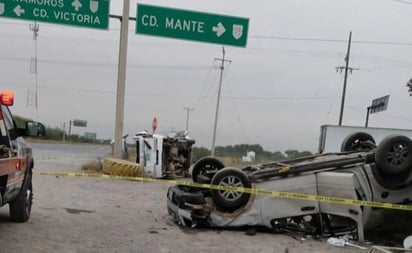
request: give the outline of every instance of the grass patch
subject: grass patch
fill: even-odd
[[[98,161],[91,161],[87,163],[82,165],[81,168],[83,170],[87,172],[94,172],[103,173],[103,165],[101,161],[100,160]]]
[[[412,212],[408,211],[385,209],[374,209],[368,222],[365,226],[365,234],[368,240],[375,242],[377,242],[381,245],[389,246],[393,246],[397,247],[402,246],[403,241],[407,236],[412,235],[412,227],[411,223],[412,217]]]

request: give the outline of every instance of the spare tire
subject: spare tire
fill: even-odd
[[[222,211],[229,211],[231,212],[237,209],[246,205],[249,200],[250,194],[246,193],[229,190],[217,190],[213,189],[211,192],[212,198],[217,207]],[[224,168],[216,173],[213,178],[211,184],[221,186],[230,186],[234,187],[251,188],[251,182],[247,175],[241,170],[236,168]]]
[[[400,135],[392,135],[386,137],[380,142],[375,153],[375,161],[378,168],[382,173],[389,175],[397,175],[406,173],[412,169],[412,141],[408,137]]]
[[[197,161],[193,167],[192,172],[192,179],[194,182],[209,183],[210,183],[214,175],[220,170],[224,168],[224,164],[221,161],[214,157],[204,157]],[[200,180],[199,176],[202,176],[207,179],[206,181],[202,180]]]
[[[353,151],[364,151],[371,150],[377,147],[374,139],[370,134],[363,132],[357,132],[347,136],[343,141],[341,145],[341,150],[342,152]]]

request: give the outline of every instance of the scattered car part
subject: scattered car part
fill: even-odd
[[[403,242],[403,245],[405,249],[412,249],[412,235],[411,235],[407,237],[406,237]]]

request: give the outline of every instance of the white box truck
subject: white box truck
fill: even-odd
[[[376,144],[379,144],[381,140],[390,135],[401,135],[406,136],[412,139],[412,129],[381,128],[375,127],[348,126],[329,125],[322,125],[320,128],[320,136],[319,143],[318,152],[321,153],[342,152],[342,145],[345,138],[355,133],[367,133],[372,137]]]

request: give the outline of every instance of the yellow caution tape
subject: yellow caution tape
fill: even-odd
[[[364,206],[378,208],[392,209],[412,211],[412,205],[396,204],[381,202],[359,200],[327,196],[315,195],[300,193],[285,192],[262,189],[254,188],[248,188],[228,186],[198,183],[190,181],[176,180],[158,179],[143,177],[138,177],[118,176],[93,173],[82,173],[60,172],[34,172],[33,175],[50,176],[75,177],[88,178],[96,178],[113,179],[157,183],[188,186],[206,189],[217,190],[233,191],[251,194],[262,195],[274,197],[322,202],[349,205]]]
[[[290,171],[290,168],[288,167],[284,167],[278,170],[280,171],[277,172],[282,173],[286,173]]]

